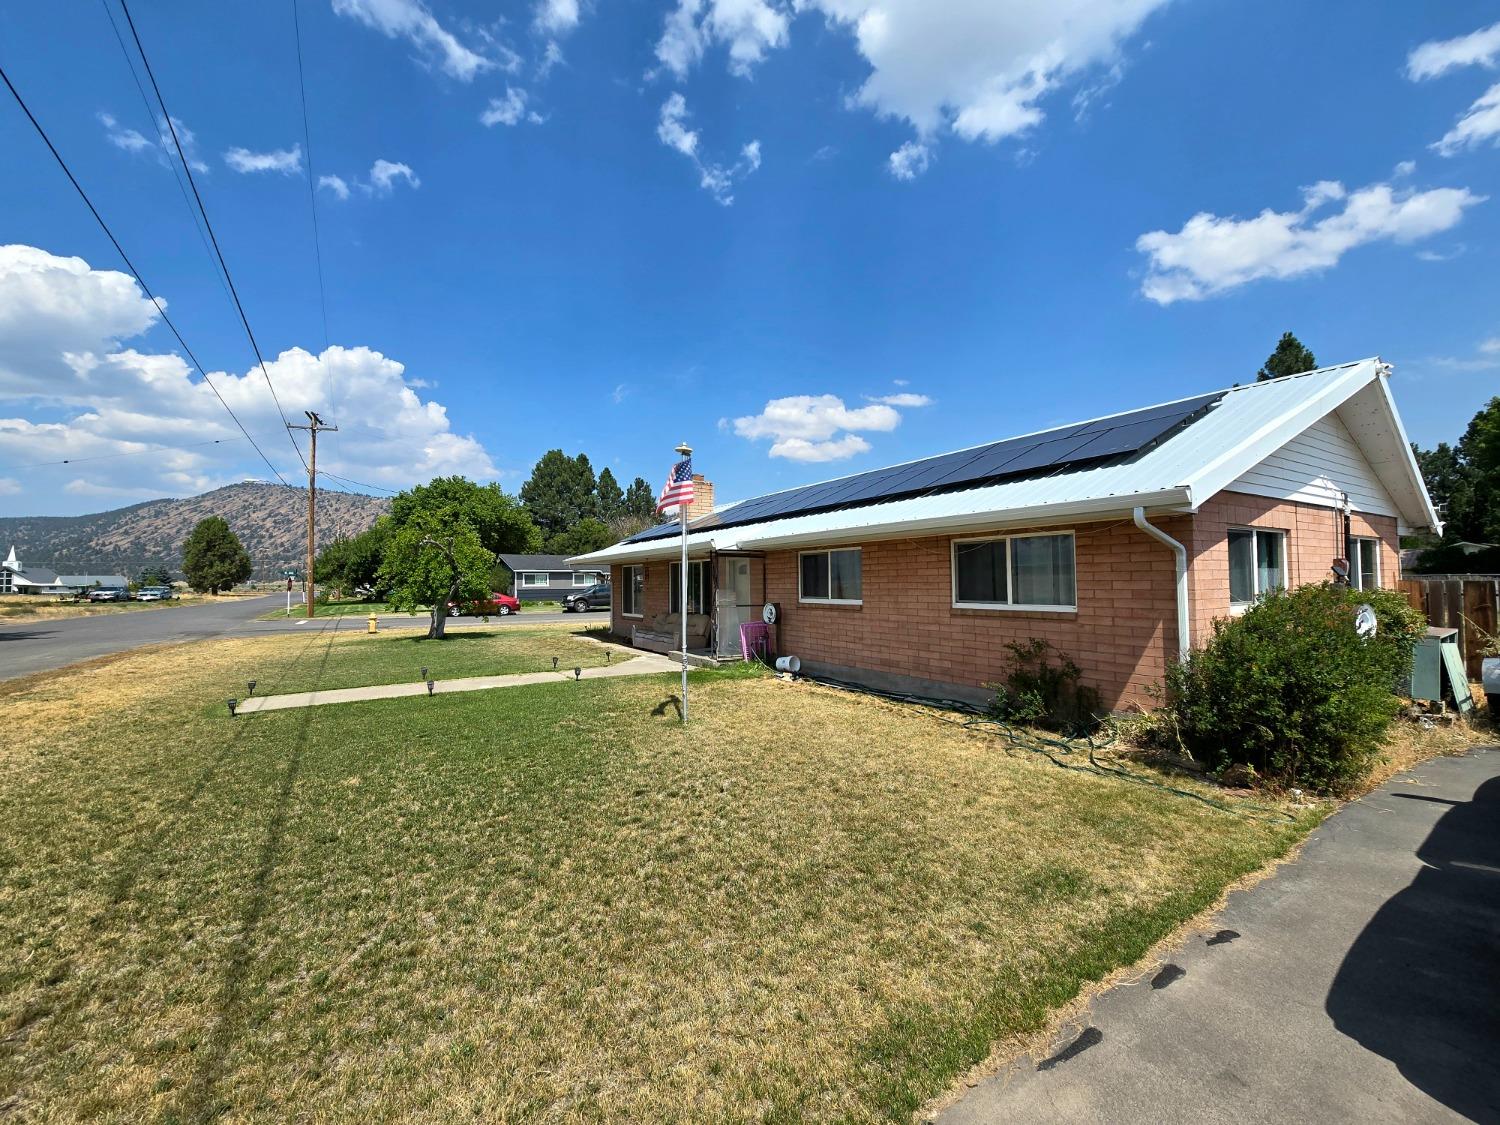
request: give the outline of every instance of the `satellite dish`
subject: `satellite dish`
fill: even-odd
[[[1355,630],[1360,637],[1368,639],[1376,634],[1378,629],[1377,617],[1372,606],[1366,602],[1357,607],[1355,614]]]

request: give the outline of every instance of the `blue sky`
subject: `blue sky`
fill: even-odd
[[[1396,366],[1393,388],[1415,441],[1453,440],[1500,384],[1500,315],[1494,281],[1500,234],[1500,29],[1493,4],[1229,4],[1207,0],[1021,3],[986,0],[556,0],[510,4],[438,0],[298,0],[327,304],[327,339],[320,310],[291,2],[202,7],[135,2],[131,11],[170,111],[191,134],[196,179],[285,410],[318,409],[343,427],[320,448],[320,463],[346,478],[395,489],[445,471],[499,479],[513,491],[542,452],[557,446],[658,486],[681,439],[726,500],[1248,380],[1283,330],[1293,329],[1326,364],[1378,353]],[[0,514],[67,514],[270,475],[204,386],[13,102],[0,104]],[[118,2],[34,6],[0,2],[0,60],[216,383],[288,481],[306,479],[107,18],[131,41]]]

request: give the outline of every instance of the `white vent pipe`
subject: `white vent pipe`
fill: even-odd
[[[1185,662],[1191,652],[1190,619],[1190,599],[1188,583],[1187,554],[1185,546],[1146,520],[1144,507],[1138,506],[1133,509],[1133,521],[1138,528],[1160,541],[1174,552],[1176,567],[1176,590],[1177,632],[1179,643],[1179,660]]]

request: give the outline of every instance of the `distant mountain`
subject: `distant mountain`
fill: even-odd
[[[145,566],[162,565],[180,578],[183,542],[199,520],[212,515],[222,516],[245,545],[254,563],[256,578],[278,578],[284,569],[304,570],[306,537],[306,491],[277,484],[250,482],[224,487],[192,498],[150,501],[102,513],[78,516],[0,517],[0,556],[13,544],[23,565],[35,564],[68,573],[121,573],[133,579]],[[318,546],[361,532],[388,510],[389,500],[360,495],[319,491],[317,499]]]

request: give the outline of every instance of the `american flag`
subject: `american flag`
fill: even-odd
[[[658,500],[657,509],[658,513],[664,513],[670,508],[685,507],[693,501],[694,489],[691,458],[686,458],[673,466]]]

